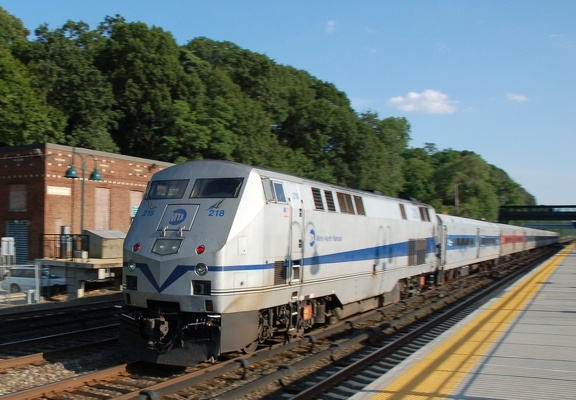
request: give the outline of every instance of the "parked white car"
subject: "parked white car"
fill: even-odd
[[[30,290],[35,290],[37,286],[36,284],[35,269],[34,267],[20,266],[16,266],[9,269],[8,274],[2,283],[4,288],[8,291],[12,293],[22,292]],[[50,272],[49,268],[39,268],[41,293],[45,295],[49,295],[62,292],[65,292],[67,283],[65,278],[54,274]]]

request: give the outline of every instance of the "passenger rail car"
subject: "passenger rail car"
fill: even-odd
[[[470,273],[470,268],[490,268],[499,257],[500,251],[500,231],[497,224],[448,215],[438,215],[439,225],[438,241],[439,251],[439,270],[449,271],[449,278],[453,278],[459,275]]]
[[[451,270],[466,273],[470,267],[500,257],[500,228],[495,224],[437,215],[432,207],[415,201],[397,199],[369,192],[353,190],[241,164],[219,161],[191,161],[154,174],[124,243],[124,269],[125,304],[121,319],[121,341],[142,360],[171,365],[191,365],[231,351],[249,351],[273,336],[296,337],[315,324],[324,323],[381,305],[392,303],[443,282]]]

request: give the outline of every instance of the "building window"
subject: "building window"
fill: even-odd
[[[139,206],[142,200],[143,194],[142,192],[134,191],[130,191],[130,217],[133,218],[136,216]]]
[[[110,229],[110,189],[104,188],[95,188],[95,206],[94,210],[95,212],[94,219],[95,217],[94,229],[99,230],[106,230]]]
[[[27,211],[27,184],[9,184],[9,211],[16,212],[23,212]]]

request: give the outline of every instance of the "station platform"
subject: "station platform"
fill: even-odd
[[[576,399],[576,244],[570,244],[551,258],[465,319],[459,325],[448,331],[351,398],[355,400],[374,399],[456,399],[460,400],[501,399],[521,400],[538,399]]]

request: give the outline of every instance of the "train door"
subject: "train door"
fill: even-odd
[[[301,283],[303,278],[303,268],[304,218],[304,209],[298,188],[294,188],[294,192],[292,192],[289,200],[291,207],[290,246],[290,258],[289,262],[290,276],[290,284],[296,284]]]
[[[274,264],[274,268],[273,285],[284,285],[290,282],[291,270],[292,224],[292,206],[289,199],[286,195],[284,189],[284,183],[264,177],[262,179],[267,204],[264,211],[264,215],[263,254],[265,260]]]
[[[476,237],[476,258],[479,258],[480,256],[480,230],[481,229],[477,228]]]
[[[439,258],[440,266],[445,266],[447,259],[446,260],[447,255],[448,237],[447,225],[442,224],[441,229],[439,233],[439,243],[438,241],[439,248],[439,252],[438,256]]]

